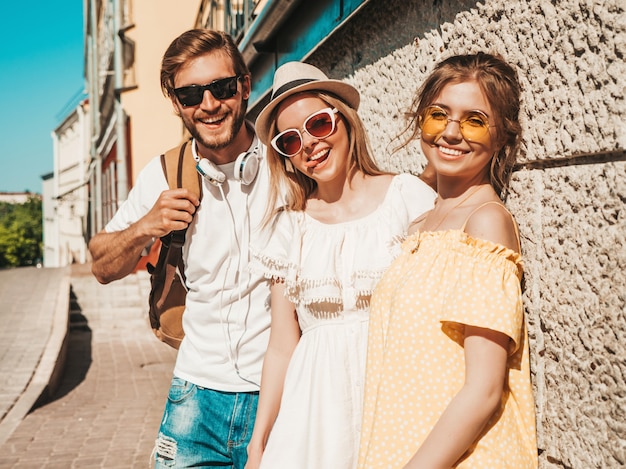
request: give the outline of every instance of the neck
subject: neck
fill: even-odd
[[[354,171],[351,175],[349,175],[342,180],[334,179],[336,180],[325,182],[318,182],[317,188],[313,193],[310,198],[315,198],[327,203],[349,202],[356,191],[357,188],[363,180],[364,176],[362,173]]]
[[[482,176],[470,179],[450,178],[442,176],[438,176],[437,181],[437,186],[438,198],[442,200],[449,199],[454,199],[462,196],[473,187],[478,186],[489,185],[489,179]]]
[[[452,197],[444,198],[439,197],[435,202],[435,208],[427,215],[420,228],[424,231],[436,231],[441,227],[446,229],[457,228],[461,226],[459,219],[452,216],[448,219],[451,214],[456,213],[457,209],[472,202],[474,197],[486,184],[476,184],[465,188],[464,191]]]

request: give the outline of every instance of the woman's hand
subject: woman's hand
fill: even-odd
[[[260,465],[261,459],[263,452],[263,448],[260,447],[252,442],[248,446],[247,450],[248,454],[248,459],[244,469],[258,469]]]

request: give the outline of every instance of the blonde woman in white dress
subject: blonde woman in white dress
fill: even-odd
[[[280,194],[286,194],[285,204],[268,218],[270,236],[266,245],[256,247],[254,263],[271,281],[272,320],[270,340],[264,363],[256,423],[248,450],[249,458],[247,469],[327,469],[353,469],[356,465],[361,421],[370,296],[377,282],[396,254],[411,222],[434,206],[434,191],[420,179],[410,174],[394,175],[379,169],[371,155],[363,125],[357,113],[360,98],[356,89],[347,83],[329,79],[319,69],[307,64],[292,61],[280,67],[275,74],[272,100],[258,117],[256,126],[259,139],[267,145],[273,192],[270,206],[275,207]]]

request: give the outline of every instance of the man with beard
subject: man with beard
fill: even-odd
[[[268,281],[248,269],[250,241],[257,241],[268,198],[268,169],[252,125],[245,117],[250,90],[250,73],[232,38],[225,33],[203,29],[194,29],[184,33],[171,43],[162,60],[161,86],[192,138],[189,144],[203,176],[201,199],[186,189],[169,189],[159,157],[153,158],[141,172],[127,199],[103,231],[94,236],[89,246],[93,259],[92,270],[99,282],[108,283],[132,273],[146,245],[172,231],[188,228],[183,253],[188,291],[183,319],[184,338],[180,347],[155,450],[155,467],[244,467],[247,457],[246,450],[255,419],[263,355],[267,347],[270,319]]]

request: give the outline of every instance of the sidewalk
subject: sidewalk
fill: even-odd
[[[57,384],[61,369],[57,364],[62,365],[66,343],[70,281],[70,269],[39,269],[27,268],[0,270],[0,320],[2,324],[0,331],[0,445],[4,442],[22,420],[40,396],[47,394],[49,389]]]
[[[147,317],[147,294],[149,290],[149,277],[144,271],[108,285],[100,285],[91,274],[88,265],[76,265],[66,269],[21,269],[14,272],[14,287],[5,287],[5,278],[0,271],[0,306],[19,301],[22,306],[7,320],[4,311],[0,317],[7,328],[0,333],[0,340],[13,333],[17,338],[7,351],[0,347],[2,365],[0,379],[3,398],[7,381],[5,365],[18,350],[42,349],[42,334],[26,333],[25,324],[46,323],[49,332],[53,314],[49,313],[51,305],[62,306],[63,277],[70,285],[64,323],[67,327],[67,308],[69,308],[69,328],[65,366],[55,391],[46,403],[40,404],[17,423],[3,441],[2,430],[7,427],[6,417],[0,420],[0,468],[147,468],[160,421],[173,368],[176,351],[158,341],[149,328]],[[48,368],[57,358],[43,355],[38,366],[36,362],[30,372],[34,382],[41,367]],[[34,360],[14,359],[15,376],[19,376]],[[32,282],[38,276],[47,293],[39,296]],[[19,324],[14,319],[19,314],[30,316]]]

